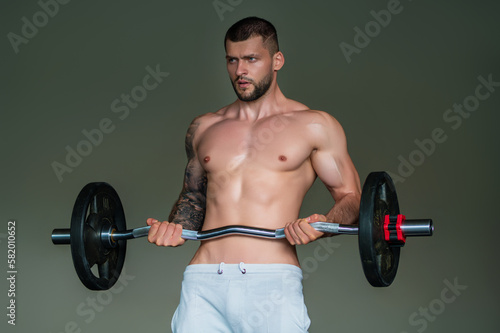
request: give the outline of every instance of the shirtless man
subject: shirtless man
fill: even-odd
[[[284,55],[279,50],[276,31],[270,22],[254,17],[240,20],[228,30],[225,40],[227,69],[238,100],[216,112],[197,117],[189,127],[186,138],[187,164],[183,189],[171,212],[168,223],[149,218],[146,224],[151,225],[148,241],[161,246],[180,246],[186,241],[181,238],[182,229],[205,230],[231,225],[242,225],[272,229],[285,228],[286,239],[274,240],[238,235],[233,235],[201,242],[199,248],[185,271],[180,303],[172,322],[173,332],[306,332],[310,323],[302,296],[302,274],[294,245],[310,243],[324,235],[308,224],[319,220],[353,225],[358,219],[360,196],[359,177],[347,151],[345,135],[341,126],[334,118],[325,112],[313,110],[284,96],[277,84],[277,74],[284,64]],[[315,214],[302,219],[298,217],[302,199],[317,177],[321,178],[336,203],[325,215]]]

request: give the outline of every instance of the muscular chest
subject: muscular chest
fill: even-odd
[[[234,172],[248,168],[262,167],[269,170],[282,171],[288,171],[297,169],[309,158],[312,148],[307,136],[300,131],[300,125],[291,120],[281,117],[275,117],[261,122],[251,124],[235,120],[225,120],[208,128],[203,135],[198,146],[198,155],[201,163],[207,172],[229,171]]]

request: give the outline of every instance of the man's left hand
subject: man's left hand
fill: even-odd
[[[284,230],[286,238],[290,243],[292,245],[304,245],[316,240],[324,235],[324,233],[318,231],[311,226],[310,227],[310,223],[315,222],[327,222],[326,216],[319,214],[313,214],[314,215],[288,223],[285,227]]]

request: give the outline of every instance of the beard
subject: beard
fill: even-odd
[[[258,99],[264,95],[269,89],[271,85],[273,77],[273,72],[268,73],[262,80],[256,83],[251,79],[244,77],[239,77],[232,81],[232,85],[235,92],[237,96],[241,101],[248,102],[254,101]],[[247,95],[244,95],[244,92],[240,93],[237,88],[237,81],[241,79],[250,82],[254,87],[254,91]]]

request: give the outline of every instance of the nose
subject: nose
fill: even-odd
[[[244,61],[239,61],[237,65],[236,71],[236,75],[238,76],[242,76],[248,74],[247,68]]]

